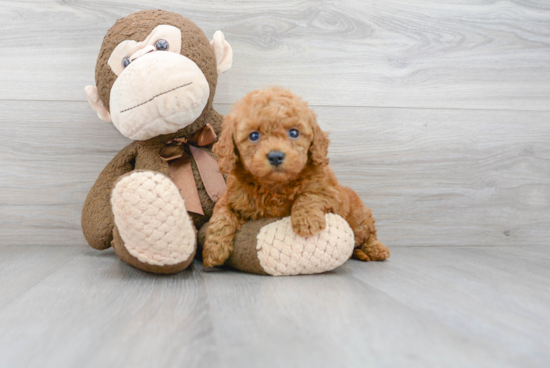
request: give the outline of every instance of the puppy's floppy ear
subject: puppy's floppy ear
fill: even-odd
[[[314,112],[310,110],[309,118],[308,116],[309,123],[312,128],[313,132],[313,136],[311,144],[309,148],[309,156],[311,161],[316,165],[323,166],[328,164],[329,160],[327,156],[328,154],[328,147],[330,142],[328,138],[328,134],[322,131],[318,123]]]
[[[218,162],[221,173],[230,173],[234,169],[238,159],[238,157],[233,137],[233,129],[235,118],[229,113],[224,119],[222,126],[222,130],[221,135],[217,143],[213,147],[213,151],[218,157]]]

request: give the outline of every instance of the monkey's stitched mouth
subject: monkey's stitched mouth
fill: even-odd
[[[136,108],[152,101],[156,98],[165,94],[172,92],[176,90],[190,85],[194,83],[193,82],[189,82],[189,83],[176,87],[172,89],[159,94],[154,96],[150,99],[137,105],[127,109],[120,111],[120,113],[126,112],[128,111]]]

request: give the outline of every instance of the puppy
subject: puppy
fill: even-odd
[[[303,237],[314,235],[326,227],[325,213],[333,213],[342,216],[349,224],[355,234],[355,246],[353,257],[363,261],[381,261],[389,258],[390,252],[377,238],[371,210],[366,208],[359,197],[352,189],[340,185],[328,164],[327,154],[329,142],[326,134],[320,129],[314,113],[305,102],[287,90],[278,86],[251,92],[235,104],[230,114],[225,117],[220,138],[212,149],[218,157],[220,172],[227,174],[227,190],[217,203],[208,229],[203,250],[203,262],[206,267],[222,265],[232,253],[235,233],[244,222],[262,218],[291,216],[291,224],[295,233]]]

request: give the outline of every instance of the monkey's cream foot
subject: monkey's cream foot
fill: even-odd
[[[314,236],[302,237],[295,234],[292,227],[291,219],[287,217],[263,227],[260,230],[256,247],[258,260],[265,272],[273,276],[285,275],[314,274],[329,271],[341,265],[350,258],[354,247],[354,234],[347,222],[340,216],[333,214],[325,214],[326,227]]]
[[[120,257],[127,262],[137,267],[148,271],[160,273],[173,273],[185,268],[192,261],[196,248],[196,235],[190,218],[186,210],[183,199],[174,183],[165,175],[151,171],[135,171],[120,178],[113,189],[111,196],[111,203],[116,227],[114,243],[119,239],[121,244],[114,244],[115,249]]]
[[[332,214],[326,214],[326,228],[311,237],[300,237],[293,231],[290,217],[279,219],[264,219],[245,223],[235,235],[233,251],[225,264],[237,269],[247,272],[277,276],[284,275],[313,274],[329,271],[343,264],[352,254],[354,247],[354,233],[348,224],[342,217]],[[205,224],[199,234],[199,243],[204,244],[206,230],[209,224]]]

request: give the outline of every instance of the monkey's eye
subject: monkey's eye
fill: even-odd
[[[167,41],[163,39],[159,40],[158,40],[155,45],[156,49],[160,51],[167,51],[169,47],[169,45]]]
[[[123,64],[124,68],[125,68],[131,63],[129,58],[124,58],[123,60]]]
[[[252,142],[257,142],[260,138],[261,134],[259,132],[255,131],[251,133],[250,132],[249,139]]]
[[[288,134],[291,139],[296,139],[298,138],[300,134],[298,130],[293,128],[288,131]]]

